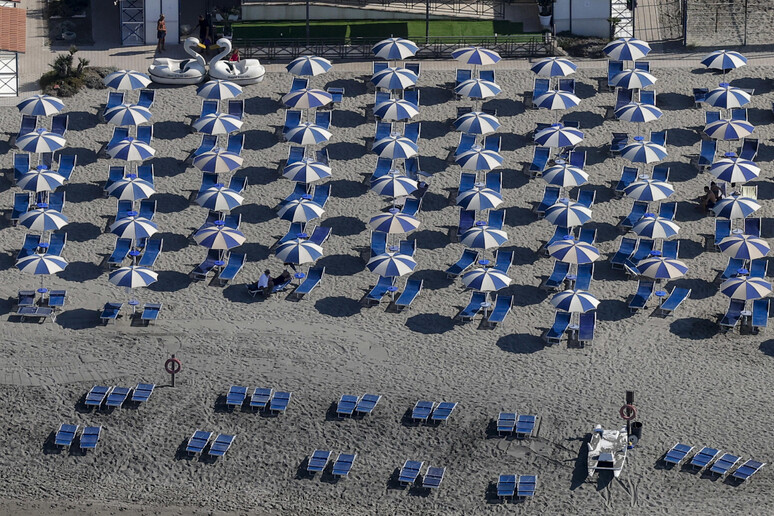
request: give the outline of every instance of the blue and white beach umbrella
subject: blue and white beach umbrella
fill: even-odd
[[[52,191],[63,185],[65,178],[56,172],[47,168],[41,166],[21,175],[17,181],[17,184],[22,190],[35,192]]]
[[[531,71],[535,73],[536,75],[544,77],[565,77],[575,72],[578,66],[566,58],[560,57],[549,57],[540,60],[531,67]]]
[[[609,86],[618,87],[631,90],[636,89],[643,89],[656,83],[656,77],[645,71],[637,69],[626,69],[612,77]]]
[[[732,183],[745,183],[757,178],[760,174],[761,170],[754,162],[740,158],[733,154],[729,153],[725,157],[713,162],[708,172],[721,181]]]
[[[603,50],[610,60],[629,61],[633,61],[645,57],[651,50],[649,44],[645,41],[634,38],[619,38],[608,43]]]
[[[534,105],[538,108],[553,110],[562,110],[571,108],[576,106],[580,103],[580,99],[575,95],[568,92],[556,90],[550,90],[534,98]]]
[[[401,135],[391,135],[375,142],[372,148],[373,152],[377,153],[380,157],[392,159],[403,159],[415,156],[418,152],[418,147],[413,141]]]
[[[238,117],[223,113],[212,113],[199,118],[194,122],[193,126],[196,131],[206,134],[214,135],[229,134],[239,130],[242,126],[243,122]]]
[[[742,107],[751,102],[751,97],[749,93],[739,88],[732,86],[727,83],[720,83],[719,87],[709,91],[705,99],[705,103],[711,106],[724,109],[732,109]]]
[[[393,198],[401,197],[409,195],[417,190],[418,186],[417,182],[397,170],[390,170],[388,173],[371,182],[371,190],[380,195]]]
[[[155,154],[155,149],[143,142],[133,137],[129,137],[121,140],[107,150],[108,153],[111,158],[129,161],[142,161],[151,157]]]
[[[222,250],[227,250],[241,245],[247,240],[242,232],[236,229],[226,226],[220,220],[215,223],[206,225],[194,234],[194,240],[199,244],[209,249]]]
[[[139,125],[149,121],[152,115],[149,109],[140,105],[122,104],[112,108],[105,112],[105,118],[106,122],[122,127]]]
[[[654,201],[659,201],[667,198],[674,194],[674,189],[672,185],[665,182],[652,179],[645,179],[636,181],[625,188],[624,193],[629,197],[636,200],[649,202]]]
[[[735,51],[721,50],[717,50],[707,55],[700,63],[711,69],[725,71],[738,68],[747,64],[747,59],[741,54]]]
[[[599,259],[600,255],[599,250],[592,245],[582,241],[574,240],[571,236],[550,244],[547,248],[550,256],[562,262],[574,264],[582,264],[591,263]]]
[[[417,264],[413,257],[405,254],[389,252],[372,257],[367,263],[367,267],[370,271],[383,277],[396,277],[408,274],[414,270]]]
[[[464,152],[455,158],[456,163],[466,170],[473,170],[477,171],[484,170],[489,171],[502,165],[504,159],[500,154],[494,151],[479,147]]]
[[[331,176],[331,167],[321,162],[314,161],[309,158],[305,158],[299,161],[286,166],[283,171],[283,176],[293,181],[308,184]]]
[[[381,70],[372,76],[371,81],[375,87],[393,90],[398,90],[407,88],[417,85],[418,77],[414,71],[400,67],[390,67]]]
[[[410,232],[418,228],[420,224],[419,220],[412,216],[401,212],[396,208],[391,208],[388,213],[382,213],[371,218],[368,225],[374,230],[390,234],[401,234]]]
[[[493,292],[509,286],[512,280],[506,273],[494,268],[477,268],[465,273],[462,278],[463,285],[474,290],[482,292]]]
[[[132,70],[121,69],[111,73],[103,79],[103,83],[106,87],[113,88],[117,90],[134,90],[144,88],[151,84],[151,80],[146,74]]]
[[[237,84],[227,80],[214,79],[208,81],[197,88],[197,95],[206,99],[215,100],[228,99],[236,97],[242,93],[242,87]]]
[[[683,262],[676,259],[661,257],[650,257],[638,262],[637,269],[640,275],[653,279],[662,280],[666,280],[673,279],[684,276],[688,270],[688,266]]]
[[[454,126],[456,130],[469,134],[484,135],[495,132],[501,125],[495,116],[481,112],[475,111],[466,113],[462,115],[454,121]]]
[[[461,192],[456,198],[456,204],[466,210],[477,211],[491,209],[495,208],[503,202],[502,195],[494,190],[481,186],[476,186],[468,190]]]
[[[332,102],[332,96],[324,90],[307,88],[307,89],[294,90],[286,94],[282,97],[282,102],[289,107],[300,109],[306,109],[322,107]]]
[[[410,119],[418,114],[418,109],[416,105],[406,100],[400,99],[390,99],[390,100],[376,104],[374,108],[374,116],[380,118],[384,121],[402,121]]]
[[[193,159],[193,163],[194,167],[204,172],[208,172],[217,174],[231,172],[242,166],[244,160],[240,155],[219,147],[217,147],[209,151],[201,154]]]
[[[495,51],[476,46],[455,49],[451,54],[452,58],[462,63],[477,66],[482,66],[495,64],[501,60],[501,56]]]
[[[722,293],[732,299],[736,299],[745,301],[759,299],[768,296],[771,292],[772,288],[770,283],[762,278],[746,276],[736,276],[725,281],[721,284],[720,289]]]
[[[667,239],[677,235],[680,229],[678,225],[672,221],[666,218],[656,216],[655,214],[649,213],[639,219],[632,229],[633,232],[640,237],[650,239]]]
[[[560,199],[559,201],[548,208],[545,212],[545,219],[549,222],[557,226],[568,228],[582,225],[591,220],[592,214],[591,210],[582,204],[565,199]]]
[[[721,119],[710,123],[705,126],[704,131],[710,138],[722,140],[737,140],[751,135],[754,130],[754,126],[745,120],[739,120]]]
[[[108,194],[120,200],[136,201],[148,198],[156,192],[152,184],[145,180],[140,178],[133,174],[130,174],[114,183],[108,189]]]
[[[332,65],[330,61],[324,58],[316,56],[301,56],[290,62],[286,67],[287,71],[294,75],[301,76],[316,76],[325,73],[331,69]]]
[[[645,140],[639,136],[635,136],[633,142],[625,146],[621,152],[621,157],[636,163],[650,163],[659,161],[667,157],[667,152],[664,147],[655,143]]]
[[[736,234],[725,238],[718,244],[720,251],[733,258],[744,260],[753,260],[762,258],[769,254],[771,249],[768,243],[762,238],[750,235],[742,234]]]
[[[322,247],[304,238],[298,238],[282,243],[276,250],[276,257],[286,263],[290,263],[300,265],[307,263],[312,263],[324,255]]]
[[[402,60],[415,55],[418,50],[417,45],[412,41],[398,37],[392,37],[383,40],[374,45],[372,49],[375,56],[387,60]]]
[[[551,300],[551,304],[559,310],[572,313],[584,313],[597,308],[600,302],[590,293],[584,290],[565,290],[555,294]]]
[[[132,265],[133,266],[122,267],[114,271],[109,274],[109,281],[117,286],[131,289],[135,288],[146,287],[156,282],[158,278],[158,274],[154,271],[148,268],[140,266]]]
[[[16,141],[16,147],[25,152],[38,153],[51,153],[64,147],[67,141],[61,136],[55,133],[49,131],[43,128],[39,128],[34,131],[21,136]]]
[[[744,196],[730,196],[719,200],[712,209],[716,217],[731,219],[740,219],[745,218],[759,210],[761,206],[756,199]]]
[[[661,110],[657,107],[649,104],[645,104],[638,102],[632,102],[615,110],[615,115],[619,120],[628,122],[641,123],[649,122],[659,119],[663,114]]]
[[[313,145],[323,143],[327,141],[332,137],[332,133],[322,127],[310,122],[304,122],[288,130],[285,134],[285,138],[288,142],[295,143],[299,145]]]
[[[51,254],[32,254],[19,259],[16,263],[16,267],[24,273],[39,275],[48,275],[60,272],[65,269],[68,263],[65,259],[60,256]]]
[[[539,146],[559,148],[578,145],[582,141],[584,136],[583,132],[578,129],[571,127],[566,127],[559,122],[537,132],[534,136],[534,140]]]
[[[486,250],[502,246],[508,239],[507,233],[502,230],[482,224],[477,224],[464,232],[461,236],[460,243],[469,248]]]
[[[541,177],[549,184],[559,186],[563,188],[570,188],[581,185],[587,182],[589,178],[588,174],[580,168],[573,166],[568,163],[562,163],[553,166],[544,171]]]
[[[17,104],[20,113],[33,116],[49,116],[58,113],[65,107],[63,102],[59,99],[50,95],[38,94],[26,98]]]
[[[66,216],[56,210],[45,208],[36,208],[28,211],[20,216],[18,223],[23,226],[31,230],[44,232],[58,230],[65,226],[69,223]]]
[[[223,184],[219,183],[199,193],[196,199],[197,204],[207,209],[218,212],[228,212],[242,205],[244,198],[237,192],[228,188]]]
[[[496,83],[482,79],[478,78],[466,80],[455,87],[454,92],[459,95],[462,96],[475,99],[481,99],[493,97],[499,94],[502,90]]]
[[[128,238],[136,241],[141,239],[150,237],[158,231],[158,225],[147,218],[136,216],[130,216],[116,220],[110,227],[110,231],[121,238]]]
[[[310,199],[302,198],[288,202],[281,207],[278,214],[281,219],[293,222],[305,222],[321,217],[324,212],[324,208]]]

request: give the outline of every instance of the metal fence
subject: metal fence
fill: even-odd
[[[235,39],[233,44],[240,49],[240,54],[247,58],[255,58],[267,60],[290,60],[302,55],[314,55],[341,60],[360,60],[373,58],[372,48],[380,39],[353,38],[349,40],[343,40],[336,38],[301,39]],[[448,58],[452,51],[462,46],[482,46],[496,51],[504,58],[547,56],[553,55],[554,47],[550,37],[538,37],[530,38],[506,36],[502,37],[432,37],[426,42],[416,42],[419,48],[415,57],[419,59],[429,59]]]
[[[342,6],[361,7],[371,7],[394,11],[413,12],[426,12],[428,1],[431,14],[436,14],[491,18],[498,19],[503,19],[505,15],[504,1],[500,0],[315,0],[315,4],[328,4],[338,7]],[[285,0],[284,3],[293,4],[305,4],[307,0]],[[252,0],[250,4],[261,5],[261,1]],[[275,0],[267,0],[268,3]]]
[[[774,20],[774,2],[770,0],[686,0],[686,43],[690,45],[705,46],[767,45],[771,43],[771,24]]]
[[[637,0],[634,15],[635,36],[644,40],[655,43],[682,42],[684,38],[684,0]]]

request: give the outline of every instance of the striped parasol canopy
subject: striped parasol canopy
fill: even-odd
[[[495,132],[501,125],[495,116],[485,113],[477,111],[473,111],[462,115],[454,121],[454,126],[456,130],[469,134],[485,135]]]
[[[565,77],[575,72],[578,66],[568,59],[561,57],[548,57],[540,60],[531,67],[531,71],[535,73],[536,75],[544,77]]]
[[[623,37],[610,42],[602,49],[610,60],[627,61],[634,61],[644,57],[652,50],[646,41],[631,37]]]
[[[563,188],[570,188],[584,184],[588,181],[589,177],[585,171],[566,162],[557,163],[543,172],[542,177],[548,184],[559,186]]]
[[[635,69],[626,69],[612,77],[610,82],[610,86],[632,90],[637,89],[642,89],[653,85],[657,81],[656,77],[643,70]]]
[[[591,210],[584,205],[565,198],[559,200],[545,211],[545,219],[554,225],[566,228],[578,226],[582,225],[591,220],[592,214]]]
[[[243,122],[237,117],[229,114],[221,113],[211,113],[199,118],[194,122],[193,127],[196,131],[206,134],[215,135],[229,134],[239,130],[242,126]]]
[[[110,231],[114,234],[121,238],[128,238],[134,241],[150,237],[158,231],[157,224],[146,218],[134,215],[119,219],[110,225]]]
[[[745,120],[721,119],[710,123],[705,126],[704,131],[710,138],[721,140],[737,140],[751,135],[754,130],[754,126]]]
[[[217,147],[209,151],[202,153],[194,158],[193,163],[194,167],[203,172],[215,173],[216,174],[231,172],[237,169],[243,165],[244,159],[238,154],[226,150],[220,147]]]
[[[736,51],[720,50],[716,50],[707,55],[700,63],[711,69],[725,71],[738,68],[747,64],[747,60],[743,55]]]
[[[407,196],[414,192],[418,187],[417,182],[397,170],[390,170],[388,173],[371,182],[371,190],[380,195],[393,198]]]
[[[716,217],[731,219],[740,219],[745,218],[759,210],[762,206],[754,198],[743,196],[732,196],[722,198],[712,209]]]
[[[534,136],[534,140],[538,145],[546,147],[560,148],[577,145],[582,141],[584,136],[583,132],[578,129],[571,127],[566,127],[559,122],[537,132]]]
[[[562,262],[573,264],[582,264],[591,263],[599,259],[600,255],[599,250],[592,245],[582,241],[577,241],[572,236],[568,235],[562,239],[550,244],[547,248],[550,256]]]
[[[482,292],[493,292],[509,286],[512,280],[506,273],[494,268],[477,268],[463,274],[462,281],[463,285],[474,290]]]
[[[241,206],[245,198],[237,192],[225,186],[224,184],[219,183],[199,193],[196,199],[197,204],[207,209],[218,212],[229,212],[237,207]]]
[[[498,152],[477,146],[462,153],[454,159],[464,170],[482,171],[481,170],[489,171],[502,165],[504,158]]]
[[[139,125],[150,121],[152,114],[148,108],[143,106],[132,104],[121,104],[106,111],[104,115],[106,122],[115,125],[123,127]]]
[[[390,67],[381,70],[372,76],[371,81],[375,87],[393,90],[399,90],[415,86],[418,81],[418,77],[414,71],[406,68],[398,67]]]
[[[475,211],[494,209],[503,202],[502,195],[496,191],[485,186],[475,186],[472,188],[464,191],[458,194],[456,198],[456,204],[466,210]]]
[[[323,256],[323,248],[307,239],[301,238],[297,238],[283,243],[278,247],[275,253],[276,257],[286,263],[290,263],[300,265],[314,262],[318,259]]]
[[[704,102],[713,107],[725,109],[732,109],[742,107],[751,102],[751,96],[748,92],[724,82],[719,84],[719,87],[708,92]]]
[[[458,48],[451,53],[452,58],[462,63],[477,66],[483,66],[495,64],[501,60],[501,56],[495,51],[476,46]]]
[[[399,253],[388,252],[380,254],[371,258],[367,264],[367,267],[371,272],[383,277],[396,277],[408,274],[414,270],[417,264],[413,257]]]
[[[332,96],[324,90],[306,88],[304,89],[294,90],[286,94],[282,98],[282,102],[289,107],[293,108],[304,109],[317,108],[322,107],[332,102]]]
[[[37,208],[28,211],[20,216],[17,223],[31,230],[44,232],[60,229],[69,223],[66,216],[56,210],[45,208]]]
[[[651,279],[666,280],[678,278],[684,276],[687,272],[688,268],[686,264],[680,260],[664,257],[654,256],[640,261],[637,265],[637,270],[641,275]]]
[[[461,235],[460,242],[467,247],[475,249],[490,249],[499,247],[505,243],[508,239],[507,232],[481,223],[477,223],[472,227],[467,230]]]
[[[111,73],[103,78],[103,84],[107,87],[119,90],[135,90],[145,88],[151,84],[151,80],[146,74],[132,70],[122,69]]]
[[[391,234],[398,234],[407,233],[418,228],[420,224],[419,220],[412,216],[401,212],[396,208],[392,208],[386,213],[382,213],[371,218],[368,224],[373,230]]]
[[[152,184],[145,180],[138,177],[134,174],[128,174],[127,176],[113,183],[108,189],[108,194],[120,200],[128,200],[133,202],[147,198],[156,193]]]
[[[331,176],[331,170],[330,166],[324,163],[315,161],[310,158],[303,158],[302,160],[286,166],[283,171],[283,176],[293,181],[308,184]]]
[[[49,116],[57,113],[64,109],[64,103],[56,97],[43,94],[37,94],[26,98],[17,104],[20,113],[33,116]]]
[[[478,78],[467,80],[461,83],[454,88],[454,92],[458,95],[469,98],[476,99],[483,99],[493,97],[499,94],[502,90],[496,83]]]
[[[127,161],[142,161],[155,155],[155,149],[138,139],[131,137],[126,137],[107,149],[108,155],[114,159],[119,159]]]
[[[712,163],[708,172],[719,180],[731,183],[744,183],[756,179],[760,174],[761,170],[754,162],[737,157],[734,153],[726,153],[724,157]]]
[[[292,128],[285,132],[285,138],[288,142],[295,143],[299,145],[313,145],[327,142],[332,136],[331,132],[311,122],[304,122],[295,127]]]
[[[412,41],[398,37],[390,37],[379,42],[373,46],[372,51],[375,56],[387,60],[402,60],[415,55],[418,50],[417,45]]]
[[[549,90],[534,99],[534,104],[537,108],[553,110],[562,110],[575,107],[580,104],[580,99],[575,95],[571,93],[559,90]]]
[[[146,287],[154,283],[158,280],[158,274],[150,269],[145,267],[134,265],[122,267],[110,273],[109,277],[109,281],[117,286],[130,289],[135,288]]]
[[[631,102],[615,110],[615,115],[619,120],[628,122],[641,123],[649,122],[659,119],[663,114],[661,110],[657,107],[649,104],[645,104],[638,102]]]
[[[226,226],[222,221],[215,221],[214,223],[208,224],[194,234],[194,240],[199,244],[209,249],[222,250],[227,250],[242,245],[246,240],[245,235],[237,229]]]
[[[20,270],[25,273],[37,275],[48,275],[57,273],[63,271],[69,263],[61,256],[50,254],[32,254],[19,259],[16,263],[16,267]]]
[[[35,169],[29,171],[21,175],[17,181],[17,186],[26,191],[39,192],[48,191],[52,191],[63,185],[65,178],[58,173],[44,166],[40,166]]]
[[[302,198],[291,201],[283,205],[279,210],[278,214],[281,219],[293,222],[305,222],[321,217],[324,212],[323,207],[316,203],[311,198],[303,197]]]
[[[721,240],[718,246],[720,251],[733,258],[744,260],[753,260],[762,258],[768,255],[771,249],[769,245],[764,239],[752,235],[740,234],[734,234]]]
[[[627,144],[621,151],[621,157],[635,163],[653,163],[664,159],[668,156],[665,147],[646,140],[640,136],[635,136],[632,143]]]
[[[600,302],[590,293],[584,290],[575,290],[571,289],[559,292],[554,295],[551,300],[551,304],[559,310],[572,313],[584,313],[596,309]]]
[[[380,156],[378,157],[393,159],[391,160],[409,158],[417,155],[418,151],[417,145],[407,137],[400,135],[391,135],[376,141],[373,145],[372,150]]]
[[[648,202],[655,201],[659,201],[667,198],[674,194],[674,189],[671,184],[653,179],[641,179],[632,183],[624,189],[624,193],[629,197],[635,200]]]
[[[632,229],[634,233],[643,238],[654,239],[667,239],[677,235],[680,229],[678,225],[669,219],[657,216],[652,213],[647,213],[636,223]]]
[[[43,128],[38,128],[32,132],[24,134],[17,139],[15,145],[22,151],[39,154],[44,153],[51,153],[62,148],[66,145],[66,140],[58,134],[49,131]]]
[[[332,65],[330,61],[324,58],[316,56],[301,56],[290,62],[286,67],[287,71],[294,75],[301,76],[316,76],[325,73],[331,69]]]
[[[384,121],[404,121],[412,118],[418,114],[418,109],[416,105],[404,99],[391,99],[375,105],[374,110],[374,116],[379,118]]]
[[[235,83],[227,80],[215,79],[211,79],[197,88],[197,95],[206,99],[215,100],[230,99],[238,96],[243,92],[242,87]]]
[[[730,278],[722,283],[720,287],[720,292],[732,299],[742,300],[745,301],[758,299],[770,296],[772,288],[770,283],[762,278],[752,277],[743,275]]]

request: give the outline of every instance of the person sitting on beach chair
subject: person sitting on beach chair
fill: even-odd
[[[274,282],[271,277],[270,271],[267,268],[259,278],[259,280],[255,283],[247,284],[248,291],[253,297],[259,293],[263,294],[265,296],[269,296],[271,293],[274,286]]]
[[[704,186],[704,194],[701,198],[700,203],[702,209],[705,214],[716,205],[717,199],[715,195],[711,190],[709,186]]]

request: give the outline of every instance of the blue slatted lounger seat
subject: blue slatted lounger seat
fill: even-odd
[[[742,300],[731,299],[727,310],[724,316],[719,323],[723,331],[733,330],[738,325],[741,318],[741,313],[745,308],[745,302]]]
[[[74,425],[62,423],[57,430],[55,435],[54,444],[59,447],[65,447],[69,448],[72,444],[77,433],[80,425]]]
[[[770,308],[770,298],[763,298],[753,301],[752,327],[754,332],[759,332],[767,326]]]
[[[594,263],[589,263],[587,264],[582,264],[578,265],[577,276],[575,283],[575,289],[582,290],[588,290],[593,276],[594,267]]]
[[[439,488],[442,482],[444,476],[446,468],[436,467],[429,467],[426,472],[423,478],[422,485],[424,488],[435,489]]]
[[[476,212],[472,210],[467,210],[460,208],[460,212],[459,221],[456,233],[456,237],[458,241],[464,232],[471,228],[475,224],[475,220]]]
[[[612,136],[609,152],[609,156],[614,156],[620,154],[623,149],[627,144],[629,139],[628,133],[614,132]]]
[[[559,187],[547,185],[544,190],[543,196],[540,202],[535,209],[535,211],[539,217],[542,217],[547,209],[558,201],[560,195],[560,191]]]
[[[114,387],[109,394],[106,399],[105,404],[107,407],[120,408],[127,399],[131,389],[123,387]]]
[[[671,315],[690,294],[692,289],[690,289],[679,287],[674,287],[669,297],[658,307],[662,315]]]
[[[593,342],[596,325],[596,311],[588,311],[590,312],[581,313],[579,317],[579,326],[577,336],[577,340],[580,347]]]
[[[544,284],[543,287],[547,289],[557,289],[561,287],[569,272],[570,268],[570,264],[565,262],[555,261],[553,271]]]
[[[488,317],[487,322],[489,326],[494,327],[498,324],[503,322],[505,318],[510,311],[513,305],[513,296],[502,295],[498,294],[495,300],[494,307]]]
[[[246,255],[244,254],[231,252],[226,265],[221,271],[218,276],[219,285],[225,285],[232,281],[242,269],[246,260]]]
[[[266,408],[269,404],[271,400],[274,393],[272,388],[255,388],[251,396],[250,407],[255,408],[262,410]]]
[[[410,485],[416,482],[424,463],[423,461],[406,460],[400,470],[398,479],[401,485]]]
[[[498,480],[497,487],[497,496],[502,499],[515,497],[516,487],[516,475],[500,475]]]
[[[299,286],[293,293],[295,298],[299,299],[308,294],[320,283],[325,271],[325,267],[314,267],[309,269],[309,271],[303,282]]]
[[[219,457],[223,457],[230,448],[236,436],[234,435],[223,434],[219,434],[211,444],[208,453],[210,456]]]
[[[36,303],[36,291],[32,290],[29,291],[25,290],[23,291],[18,291],[17,304],[18,307],[34,307]]]
[[[352,467],[357,454],[351,454],[339,453],[339,454],[332,468],[331,472],[333,476],[340,477],[348,477]]]
[[[359,415],[370,415],[373,411],[377,405],[381,398],[381,395],[369,394],[364,394],[360,399],[357,404],[355,408],[355,412]]]
[[[690,463],[692,467],[697,468],[701,470],[707,467],[712,464],[716,458],[721,454],[720,450],[708,447],[703,447],[693,458]]]
[[[537,420],[537,416],[531,415],[519,414],[514,431],[515,435],[519,438],[526,438],[531,437],[535,429]]]
[[[57,310],[61,310],[64,306],[66,298],[67,292],[66,290],[50,290],[49,293],[48,302],[48,306],[52,308]]]
[[[665,463],[674,465],[675,466],[679,466],[688,458],[689,454],[693,451],[694,447],[686,444],[678,443],[667,451],[663,459]]]
[[[458,319],[464,322],[473,320],[478,313],[482,310],[482,303],[486,302],[486,293],[478,292],[473,292],[468,304],[458,315]]]
[[[84,403],[85,406],[94,407],[100,407],[110,392],[110,388],[106,386],[100,386],[95,385],[91,389],[87,394]]]
[[[557,311],[555,315],[555,320],[551,328],[547,332],[545,336],[546,342],[550,344],[559,344],[570,323],[570,313],[566,312]]]
[[[158,320],[159,314],[162,307],[162,303],[144,303],[142,311],[140,315],[140,320],[147,325],[154,323]]]
[[[629,304],[629,308],[631,312],[635,312],[640,309],[644,308],[647,302],[652,296],[655,290],[655,284],[653,281],[643,280],[638,281],[638,287],[636,292]]]
[[[412,421],[427,421],[432,413],[437,403],[430,401],[425,401],[421,400],[417,401],[412,411]]]
[[[500,412],[498,416],[497,423],[497,429],[498,435],[509,434],[513,433],[515,429],[518,416],[516,413],[504,412]]]
[[[731,221],[727,219],[721,219],[715,218],[715,237],[714,244],[716,251],[720,242],[726,237],[730,236],[731,230]]]
[[[371,304],[375,303],[379,304],[388,292],[390,287],[394,286],[396,279],[393,277],[380,277],[376,284],[365,297],[366,303]]]
[[[80,440],[80,446],[81,450],[86,451],[90,449],[94,450],[97,446],[101,433],[102,426],[88,426],[83,429]]]
[[[245,400],[247,395],[247,388],[242,386],[231,386],[227,394],[226,399],[226,405],[230,407],[241,407]]]
[[[338,417],[350,416],[350,418],[353,414],[356,406],[359,401],[359,397],[354,395],[342,395],[339,400],[337,406],[336,412]]]
[[[537,475],[519,475],[517,482],[517,491],[516,495],[521,498],[530,498],[535,495],[537,480]]]
[[[269,410],[274,413],[284,413],[287,409],[292,396],[291,392],[282,391],[274,393],[274,394],[269,405]]]
[[[647,213],[648,207],[648,203],[643,201],[635,201],[633,204],[629,214],[620,222],[620,226],[625,229],[630,229]]]
[[[496,257],[494,267],[495,269],[507,274],[513,262],[514,252],[512,251],[506,251],[499,248],[496,253]],[[490,212],[490,220],[492,213],[498,213],[496,212]]]
[[[186,453],[194,455],[201,454],[209,442],[212,437],[212,432],[196,430],[189,439],[186,448]]]
[[[709,471],[714,474],[718,474],[722,480],[738,462],[741,461],[741,457],[733,455],[729,453],[725,453],[711,466]]]
[[[614,189],[616,196],[620,197],[624,194],[624,190],[631,184],[636,181],[639,174],[638,168],[632,167],[628,167],[624,166],[622,169],[621,176]]]
[[[447,422],[457,405],[457,402],[440,402],[433,411],[431,418],[432,421],[437,422]]]
[[[307,466],[307,472],[311,474],[318,473],[322,473],[327,466],[331,456],[332,452],[328,450],[323,450],[315,449],[309,458]]]
[[[744,463],[735,471],[731,474],[732,478],[743,482],[747,480],[755,473],[761,469],[765,464],[761,462],[750,459]]]
[[[701,140],[700,154],[696,162],[697,167],[699,171],[703,171],[712,165],[715,159],[717,148],[717,141],[713,139],[713,140]]]
[[[144,403],[148,401],[153,392],[155,388],[155,384],[138,383],[132,392],[131,401],[137,403]]]
[[[401,311],[410,307],[410,306],[422,290],[423,280],[419,279],[409,279],[406,284],[404,290],[398,298],[396,299],[394,304],[397,309]],[[411,241],[415,243],[417,241]]]

